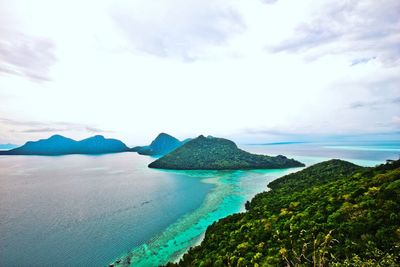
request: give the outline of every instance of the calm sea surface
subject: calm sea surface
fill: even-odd
[[[184,215],[191,212],[200,206],[212,185],[203,183],[199,179],[181,174],[167,173],[148,169],[147,164],[151,162],[151,158],[139,156],[135,153],[122,153],[99,156],[74,155],[55,157],[25,156],[14,156],[0,157],[0,266],[105,266],[116,257],[132,248],[145,242]]]
[[[0,156],[0,266],[105,266],[119,258],[122,264],[127,255],[132,256],[132,266],[156,266],[171,260],[176,260],[189,247],[199,242],[207,226],[214,221],[233,213],[243,211],[244,202],[257,193],[265,191],[268,183],[276,178],[299,169],[279,170],[235,171],[167,171],[148,169],[146,165],[154,159],[134,153],[122,153],[98,156],[73,155],[54,157],[32,156]],[[381,163],[390,158],[397,159],[400,153],[400,142],[364,143],[354,144],[316,144],[254,145],[240,146],[245,150],[273,155],[281,154],[293,157],[309,165],[331,158],[346,159],[360,165],[371,166]]]

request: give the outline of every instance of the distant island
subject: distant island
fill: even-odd
[[[365,168],[340,160],[330,160],[312,166],[300,171],[275,180],[268,185],[272,190],[258,194],[251,201],[246,203],[247,212],[235,214],[222,219],[208,227],[201,245],[191,248],[177,263],[168,263],[166,267],[191,266],[399,266],[400,258],[400,201],[400,160],[394,161],[372,168]]]
[[[13,149],[17,147],[18,147],[18,145],[7,143],[9,144],[0,144],[0,150],[8,150]]]
[[[130,149],[130,151],[137,152],[142,155],[158,156],[162,156],[167,154],[184,144],[187,141],[181,141],[174,137],[168,134],[164,133],[160,133],[156,138],[156,139],[152,141],[150,145],[146,146],[138,146]]]
[[[181,170],[221,170],[244,169],[276,169],[296,167],[301,167],[305,166],[304,164],[281,155],[275,157],[263,155],[258,155],[249,153],[238,148],[234,142],[222,138],[208,137],[200,136],[188,142],[166,155],[149,164],[150,168],[172,169]]]
[[[23,145],[23,146],[6,151],[0,151],[0,155],[51,155],[84,154],[99,154],[123,152],[130,150],[122,141],[115,139],[106,139],[104,136],[98,135],[78,141],[59,135],[54,135],[49,138],[36,141],[30,141]]]

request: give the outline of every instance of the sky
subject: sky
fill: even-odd
[[[22,144],[28,140],[35,140],[57,134],[79,139],[98,134],[120,139],[129,145],[147,144],[160,132],[166,132],[182,139],[203,134],[230,138],[238,142],[298,141],[337,138],[400,140],[400,0],[337,0],[333,1],[305,0],[301,1],[283,0],[82,0],[0,0],[0,143]]]

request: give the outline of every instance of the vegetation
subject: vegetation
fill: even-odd
[[[239,149],[234,142],[226,139],[211,137],[205,137],[201,135],[201,136],[189,141],[185,144],[161,158],[151,163],[149,167],[154,168],[188,170],[213,170],[236,169],[274,169],[296,167],[304,166],[305,165],[293,159],[289,159],[281,155],[274,157],[262,155],[256,155]]]
[[[7,151],[0,151],[0,155],[55,155],[78,154],[95,154],[114,153],[128,151],[128,147],[121,141],[114,139],[107,139],[100,135],[98,135],[79,141],[74,140],[60,135],[54,135],[47,139],[42,139],[34,142],[30,141],[20,147]]]
[[[137,152],[142,155],[161,156],[169,153],[182,145],[185,141],[182,142],[177,139],[174,137],[165,133],[161,133],[155,138],[157,139],[153,140],[149,146],[138,146],[131,149],[130,150],[130,151]]]
[[[271,191],[259,194],[250,202],[246,204],[247,212],[229,216],[212,225],[207,229],[204,240],[201,245],[190,249],[178,263],[168,263],[168,267],[175,266],[400,266],[400,161],[395,161],[373,168],[365,168],[340,160],[331,160],[310,167],[296,173],[285,176],[270,183]]]

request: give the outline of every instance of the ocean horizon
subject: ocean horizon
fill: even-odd
[[[0,156],[0,168],[3,172],[0,176],[0,238],[0,266],[104,266],[118,260],[122,263],[127,256],[131,257],[131,266],[155,266],[177,260],[190,247],[199,243],[208,225],[219,219],[231,214],[244,211],[244,203],[256,194],[267,190],[267,184],[280,176],[303,169],[298,168],[275,170],[221,171],[171,171],[150,169],[146,167],[154,158],[127,152],[96,156],[78,155],[56,156]],[[244,149],[253,153],[275,155],[282,154],[304,162],[307,166],[333,158],[339,158],[364,166],[374,166],[388,159],[397,159],[400,149],[399,143],[392,143],[389,150],[387,144],[341,145],[302,143],[240,146]],[[370,149],[362,149],[365,145]]]

